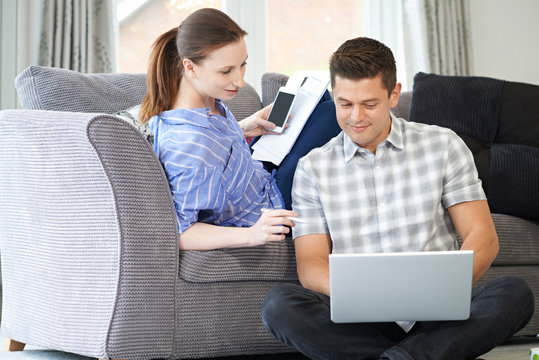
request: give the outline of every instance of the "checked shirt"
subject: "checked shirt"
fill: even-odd
[[[307,220],[306,224],[297,223],[293,230],[293,237],[319,233],[329,234],[332,240],[332,253],[356,253],[455,250],[458,246],[455,231],[447,209],[457,203],[486,199],[471,153],[461,139],[452,130],[441,127],[409,122],[392,116],[391,130],[387,138],[379,144],[375,154],[358,146],[343,132],[322,147],[313,150],[299,161],[292,188],[293,208],[300,217]]]

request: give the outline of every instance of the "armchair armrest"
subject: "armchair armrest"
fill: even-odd
[[[207,283],[241,281],[285,281],[298,282],[293,240],[288,236],[284,241],[271,243],[266,245],[246,248],[240,248],[222,249],[210,251],[184,251],[180,253],[180,268],[179,275],[183,280],[194,283]]]
[[[168,357],[173,351],[175,316],[175,290],[178,268],[177,225],[172,199],[164,173],[150,146],[135,128],[122,120],[106,115],[45,111],[8,110],[0,112],[0,245],[2,260],[3,292],[2,327],[5,335],[17,341],[100,358],[115,357]]]

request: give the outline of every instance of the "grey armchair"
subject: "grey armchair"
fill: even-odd
[[[260,306],[267,291],[280,281],[297,281],[291,241],[248,249],[221,250],[206,252],[179,252],[177,242],[177,226],[174,206],[164,172],[149,143],[134,126],[114,116],[83,111],[114,112],[141,102],[144,91],[144,76],[111,74],[85,75],[59,69],[31,67],[17,78],[17,87],[23,106],[39,110],[4,110],[0,114],[0,249],[2,258],[3,304],[2,331],[11,340],[11,350],[19,350],[29,344],[100,358],[150,359],[155,358],[195,358],[247,354],[288,352],[293,351],[274,340],[264,329],[260,315]],[[244,111],[250,106],[261,107],[259,96],[249,86],[230,108],[239,107]]]

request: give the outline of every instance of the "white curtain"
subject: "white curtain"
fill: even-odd
[[[116,59],[114,25],[114,0],[46,0],[43,9],[43,23],[40,42],[39,65],[65,68],[85,73],[93,73],[112,72],[116,71]]]
[[[443,75],[454,75],[465,76],[473,74],[472,64],[470,24],[467,0],[403,0],[402,7],[404,45],[407,73],[409,81],[417,71],[430,72]]]

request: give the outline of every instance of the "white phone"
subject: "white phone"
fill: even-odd
[[[268,116],[267,120],[275,124],[277,126],[270,131],[281,133],[284,130],[286,122],[287,122],[290,114],[290,112],[295,95],[288,90],[283,87],[281,87],[278,92],[272,107]]]

